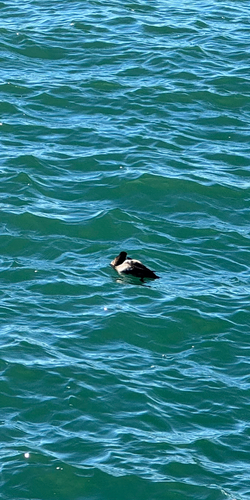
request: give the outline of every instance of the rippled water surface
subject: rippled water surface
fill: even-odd
[[[249,246],[250,233],[249,52],[250,21],[248,1],[118,1],[14,0],[0,2],[0,89],[1,253],[0,257],[1,295],[0,378],[1,408],[1,496],[2,500],[249,500],[250,412],[249,312],[250,308]],[[141,282],[135,279],[121,279],[108,264],[122,250],[142,260],[160,276],[159,280]]]

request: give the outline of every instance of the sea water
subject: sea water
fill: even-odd
[[[250,412],[249,311],[250,175],[249,38],[250,34],[249,1],[231,1],[103,0],[69,1],[7,0],[0,3],[1,52],[0,87],[1,254],[0,263],[1,292],[0,410],[1,432],[1,500],[248,500],[250,496],[249,457]],[[108,264],[122,249],[154,270],[161,279],[142,282],[135,279],[122,279]]]

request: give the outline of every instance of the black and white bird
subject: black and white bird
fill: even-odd
[[[158,279],[159,277],[153,271],[148,268],[138,260],[132,259],[127,256],[127,252],[123,251],[109,264],[120,274],[131,275],[139,278],[143,281],[144,278]]]

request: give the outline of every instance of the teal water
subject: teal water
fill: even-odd
[[[14,0],[0,2],[0,96],[1,246],[0,263],[1,293],[0,408],[0,495],[3,500],[245,500],[250,498],[249,460],[250,454],[250,361],[249,334],[250,287],[249,266],[250,212],[249,2],[242,0],[189,2],[125,0],[58,1]],[[161,279],[151,282],[121,279],[108,264],[123,249],[155,270]]]

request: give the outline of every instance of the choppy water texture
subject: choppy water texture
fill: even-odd
[[[1,349],[0,353],[1,430],[1,499],[6,500],[246,500],[250,498],[249,457],[249,400],[250,396],[249,331],[249,241],[250,219],[249,133],[250,125],[249,90],[249,50],[250,22],[248,1],[104,1],[14,0],[1,2],[0,82],[1,102],[1,185]],[[154,269],[161,279],[145,283],[121,279],[108,264],[122,249]]]

